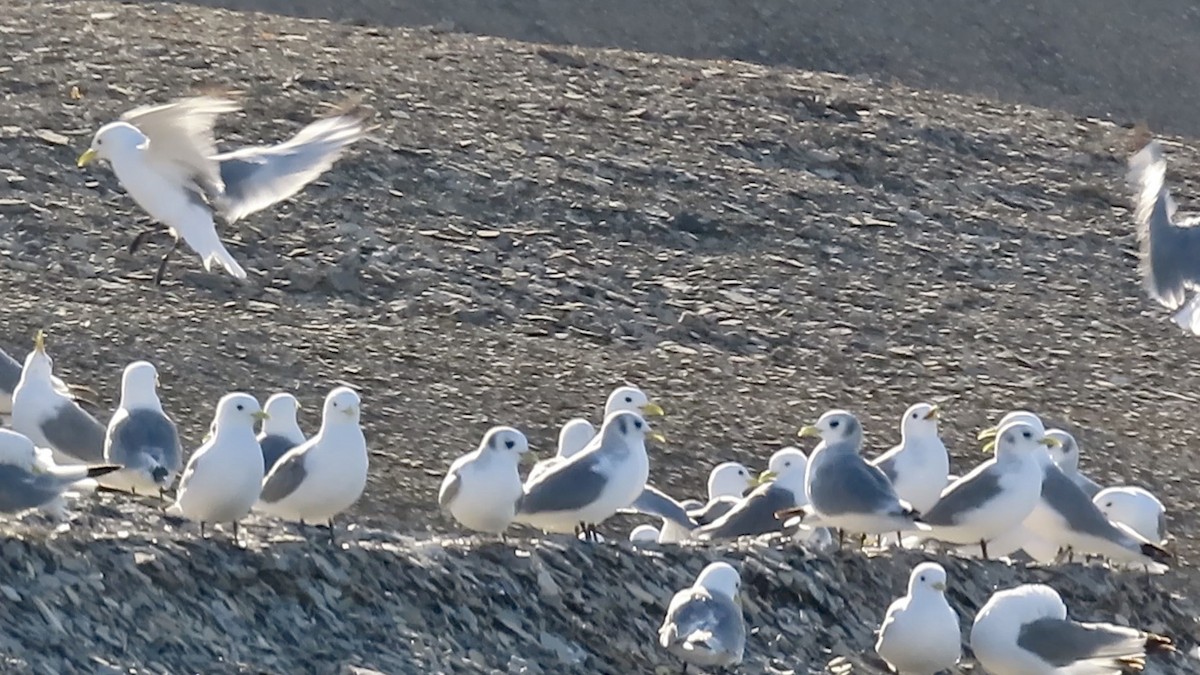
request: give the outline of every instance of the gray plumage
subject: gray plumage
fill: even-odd
[[[711,593],[703,588],[692,588],[683,591],[675,597],[660,632],[660,640],[671,653],[687,662],[706,667],[735,665],[742,660],[746,634],[741,608],[731,599],[718,593]],[[696,639],[702,635],[707,639]]]
[[[274,465],[278,462],[280,458],[297,445],[293,440],[283,436],[277,435],[261,435],[258,440],[263,455],[266,474],[269,473]]]
[[[119,469],[119,466],[74,467],[59,467],[53,472],[32,472],[20,466],[0,462],[0,513],[17,513],[45,506],[60,498],[63,493],[82,480],[106,474]]]
[[[11,397],[20,379],[23,367],[21,363],[2,350],[0,350],[0,413],[11,413]]]
[[[815,473],[810,478],[808,498],[814,509],[822,515],[835,516],[847,514],[872,513],[902,516],[913,512],[904,509],[889,479],[880,469],[869,464],[858,454],[858,449],[851,440],[844,440],[828,444],[814,452],[814,460],[809,469]],[[821,463],[815,461],[817,452],[827,453]]]
[[[586,456],[577,455],[557,466],[543,478],[538,480],[523,497],[519,509],[520,513],[530,514],[544,512],[574,511],[594,502],[600,495],[608,483],[608,478],[601,470],[606,461],[603,456],[594,454]]]
[[[796,495],[791,491],[773,482],[758,487],[721,517],[712,522],[697,529],[694,533],[695,538],[707,540],[730,539],[745,536],[753,536],[781,531],[784,523],[775,517],[776,512],[795,507],[797,503]]]
[[[1129,160],[1128,179],[1137,191],[1134,202],[1134,214],[1141,251],[1140,270],[1147,294],[1169,310],[1178,310],[1187,303],[1188,307],[1175,316],[1176,323],[1195,332],[1198,328],[1196,310],[1197,297],[1194,292],[1200,287],[1200,228],[1195,227],[1200,221],[1197,217],[1177,218],[1175,204],[1164,184],[1166,167],[1161,145],[1156,141],[1152,141]]]
[[[1048,617],[1035,620],[1022,625],[1017,637],[1017,645],[1054,667],[1063,668],[1081,661],[1108,658],[1117,659],[1138,657],[1144,653],[1149,635],[1135,629],[1108,624],[1078,623],[1070,620]]]
[[[292,493],[305,479],[307,472],[304,462],[305,453],[298,452],[285,455],[279,462],[274,470],[268,473],[263,485],[260,497],[261,501],[271,503],[278,502]]]
[[[949,487],[932,509],[921,515],[921,521],[932,526],[952,526],[960,524],[969,514],[984,506],[1002,492],[999,472],[990,469],[996,464],[994,459],[983,463],[972,472]]]
[[[1045,466],[1041,495],[1045,504],[1062,517],[1070,529],[1082,533],[1114,541],[1126,541],[1135,548],[1137,543],[1133,538],[1112,524],[1079,486],[1058,467],[1052,464]]]
[[[887,479],[890,484],[894,484],[897,477],[896,464],[896,456],[890,456],[881,459],[873,464],[876,468],[880,470]]]
[[[53,449],[85,463],[101,463],[107,461],[120,464],[125,462],[105,459],[105,427],[73,400],[57,408],[53,416],[41,424],[40,430]]]
[[[112,425],[104,455],[105,461],[122,465],[132,472],[144,472],[155,482],[161,484],[170,476],[178,473],[182,467],[182,451],[176,425],[160,411],[153,409],[135,409],[128,411],[124,418]]]
[[[696,528],[699,524],[691,518],[686,509],[678,502],[653,486],[647,485],[642,493],[628,509],[622,509],[621,512],[630,512],[662,518],[673,522],[689,530]]]
[[[688,514],[694,521],[700,525],[707,525],[714,522],[725,515],[742,501],[740,498],[731,496],[723,496],[712,499],[708,503],[696,508],[688,510]]]

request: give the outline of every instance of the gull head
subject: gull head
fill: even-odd
[[[1040,460],[1049,456],[1043,450],[1048,447],[1056,447],[1060,442],[1047,436],[1041,428],[1024,422],[1011,422],[1001,427],[994,441],[995,457],[1000,461],[1019,460],[1030,457]]]
[[[901,434],[903,439],[922,438],[936,438],[938,434],[938,425],[939,407],[933,404],[922,402],[910,406],[906,411],[901,421]]]
[[[815,424],[803,427],[799,433],[800,437],[818,436],[827,444],[832,444],[844,441],[852,441],[861,444],[862,436],[862,428],[860,423],[852,413],[842,410],[835,409],[823,413]]]
[[[77,165],[81,168],[98,159],[111,162],[118,158],[124,157],[144,149],[149,142],[147,137],[135,126],[126,122],[117,121],[103,126],[96,133],[88,150],[81,154],[77,161]]]
[[[600,433],[605,444],[619,439],[631,444],[644,444],[645,438],[650,437],[662,443],[666,441],[661,434],[653,432],[649,424],[638,413],[629,411],[622,411],[611,414],[607,417],[601,429]]]
[[[0,463],[17,466],[32,471],[37,462],[38,454],[33,442],[24,435],[8,429],[0,429]]]
[[[1060,429],[1051,429],[1045,432],[1046,436],[1059,442],[1058,447],[1051,447],[1049,451],[1050,459],[1065,473],[1069,475],[1078,473],[1078,466],[1080,458],[1078,445],[1074,437],[1069,433]]]
[[[616,412],[625,411],[635,412],[643,416],[664,416],[664,410],[656,403],[652,402],[642,390],[633,386],[622,386],[613,390],[606,401],[605,412],[606,417]]]
[[[1094,496],[1093,502],[1108,520],[1125,525],[1149,541],[1155,543],[1161,542],[1169,537],[1165,526],[1165,508],[1161,501],[1150,492],[1142,488],[1130,486],[1104,488]]]
[[[270,396],[263,407],[266,417],[263,422],[262,431],[267,434],[290,432],[294,429],[298,429],[296,418],[300,405],[297,399],[290,393],[277,393]]]
[[[352,388],[341,386],[334,389],[328,394],[323,407],[323,424],[358,424],[360,416],[360,397]]]
[[[758,476],[756,483],[760,485],[772,481],[794,492],[798,490],[802,491],[807,471],[808,459],[807,455],[799,449],[794,447],[788,447],[775,452],[768,462],[768,469]]]
[[[941,565],[931,562],[926,562],[916,566],[911,573],[908,586],[908,594],[913,597],[919,594],[930,593],[943,594],[947,587],[947,574]]]
[[[488,430],[484,436],[480,447],[481,453],[496,453],[510,456],[518,459],[530,450],[526,436],[520,431],[514,428],[506,426],[497,426]]]
[[[710,472],[707,485],[709,499],[728,496],[733,497],[742,497],[748,489],[755,484],[749,470],[739,462],[724,462],[714,467]]]
[[[580,418],[573,418],[564,424],[560,430],[557,443],[557,455],[565,459],[570,457],[582,450],[597,435],[594,427],[588,420]]]
[[[214,427],[217,433],[224,429],[232,429],[242,427],[253,429],[256,422],[266,419],[266,414],[262,410],[257,400],[249,394],[235,392],[223,396],[218,403],[214,420]]]
[[[157,388],[159,381],[157,370],[152,364],[146,361],[136,361],[127,365],[122,374],[121,391],[121,403],[123,407],[142,407],[149,406],[158,407]]]
[[[40,330],[35,334],[34,348],[26,357],[21,379],[26,380],[31,376],[47,380],[52,376],[53,366],[53,361],[45,349],[45,336],[44,331]]]
[[[722,562],[714,562],[705,567],[701,572],[694,585],[705,589],[712,593],[718,593],[735,600],[740,592],[741,583],[740,574],[732,565]]]
[[[1029,411],[1023,410],[1015,410],[1006,414],[997,425],[990,427],[979,432],[977,436],[977,440],[983,440],[994,439],[1000,428],[1010,423],[1017,422],[1022,422],[1043,430],[1044,426],[1040,418],[1035,414]]]

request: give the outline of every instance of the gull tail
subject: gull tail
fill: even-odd
[[[214,263],[219,265],[232,276],[243,281],[247,278],[247,274],[223,245],[220,245],[219,249],[204,257],[203,263],[206,270],[210,272]]]
[[[1147,653],[1169,653],[1177,651],[1173,641],[1168,637],[1151,633],[1147,633],[1145,647]]]
[[[89,478],[94,478],[105,475],[123,469],[122,465],[111,464],[106,465],[97,465],[87,467],[86,476]]]
[[[1196,294],[1177,311],[1172,316],[1172,321],[1185,330],[1200,336],[1200,294]]]
[[[1140,546],[1141,553],[1152,560],[1157,563],[1164,564],[1171,560],[1173,556],[1170,552],[1155,544],[1149,543],[1142,543]]]
[[[714,642],[714,636],[712,631],[704,630],[697,630],[688,635],[681,645],[682,649],[686,651],[690,651],[703,650],[709,652],[714,652],[719,651],[720,646]]]

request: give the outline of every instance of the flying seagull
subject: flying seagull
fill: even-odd
[[[88,150],[77,159],[80,168],[97,159],[109,161],[121,185],[142,208],[172,234],[174,241],[158,268],[154,282],[161,283],[169,259],[182,240],[200,256],[207,272],[216,264],[241,281],[248,275],[221,242],[213,217],[218,214],[229,224],[295,195],[332,166],[348,146],[364,137],[367,131],[363,109],[345,110],[310,124],[286,141],[270,146],[246,146],[223,154],[216,151],[213,128],[217,115],[239,111],[240,105],[230,98],[209,95],[178,99],[167,104],[137,107],[97,131]],[[155,228],[138,234],[129,247],[134,251]]]

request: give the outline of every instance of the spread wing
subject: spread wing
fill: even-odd
[[[1166,167],[1161,145],[1156,141],[1152,141],[1129,160],[1128,180],[1137,191],[1134,202],[1134,211],[1141,251],[1141,272],[1146,289],[1150,296],[1168,309],[1177,309],[1184,304],[1187,291],[1200,288],[1200,228],[1195,227],[1197,219],[1175,220],[1176,207],[1164,183]]]
[[[218,165],[213,157],[216,153],[213,129],[217,116],[239,110],[241,106],[231,99],[213,96],[199,96],[180,99],[165,104],[139,107],[125,113],[120,119],[137,127],[149,140],[147,155],[157,168],[170,172],[184,185],[194,185],[211,198],[221,194],[224,189]]]

